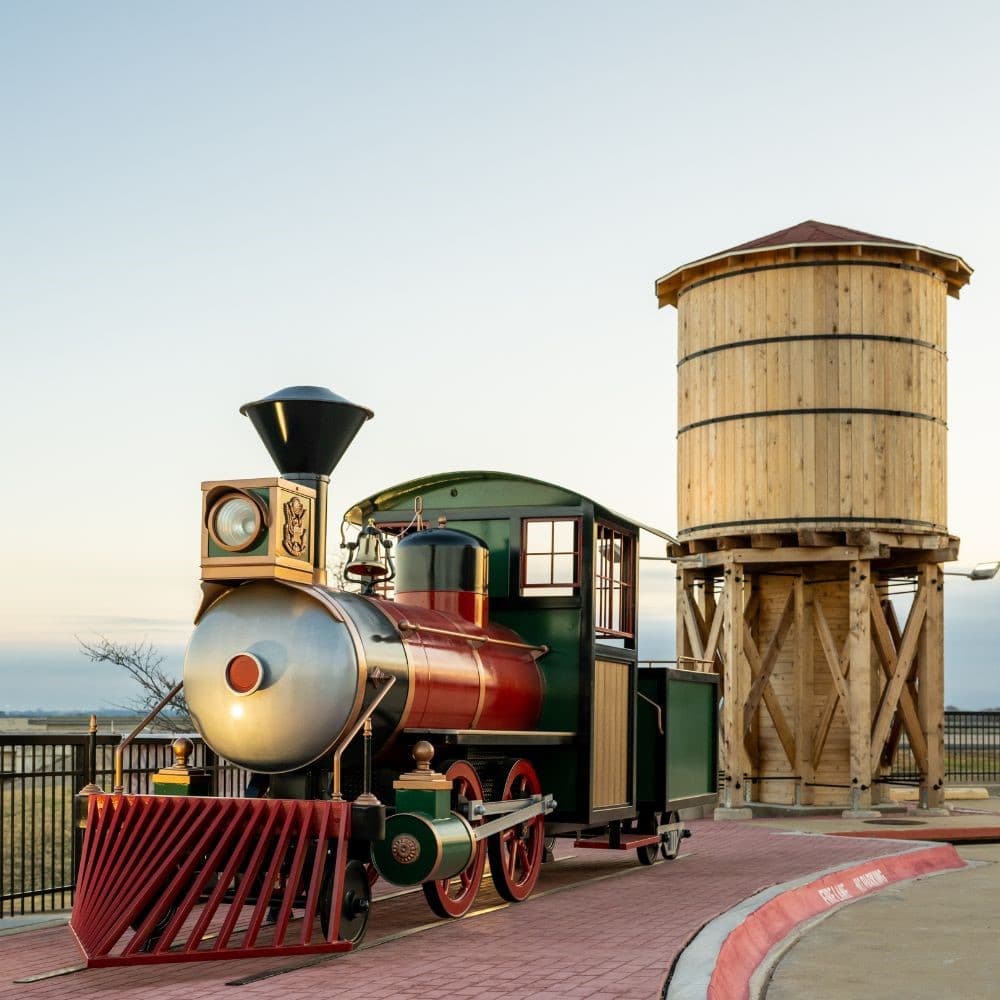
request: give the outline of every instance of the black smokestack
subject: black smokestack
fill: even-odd
[[[329,477],[365,421],[375,415],[368,408],[354,404],[325,388],[312,386],[294,386],[282,389],[262,399],[242,405],[239,412],[248,416],[283,477],[315,489],[317,494],[315,564],[320,582],[325,582],[327,499]]]

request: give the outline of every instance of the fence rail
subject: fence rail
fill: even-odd
[[[965,712],[947,711],[944,718],[944,755],[946,780],[953,784],[976,782],[989,784],[1000,783],[1000,711]],[[920,783],[920,773],[908,741],[904,733],[898,745],[889,777],[893,781],[901,783]]]
[[[75,794],[90,781],[109,791],[114,783],[114,753],[122,738],[118,735],[97,735],[93,741],[89,734],[64,735],[0,735],[0,917],[62,909],[71,905],[82,834],[76,820]],[[170,744],[175,734],[138,737],[124,752],[124,791],[141,794],[152,792],[151,777],[157,770],[174,762]],[[241,796],[248,773],[227,762],[219,760],[198,737],[191,737],[196,747],[190,765],[208,769],[213,776],[213,794]]]

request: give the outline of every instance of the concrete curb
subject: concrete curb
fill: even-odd
[[[66,925],[70,917],[70,910],[64,911],[52,911],[35,914],[0,918],[0,937],[43,928]]]
[[[924,843],[902,853],[838,867],[765,889],[706,924],[681,953],[663,996],[667,1000],[749,1000],[751,980],[770,952],[800,927],[841,906],[894,883],[929,874],[967,867],[952,845]]]

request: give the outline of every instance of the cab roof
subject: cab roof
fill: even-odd
[[[490,507],[579,507],[590,503],[601,513],[669,540],[674,541],[667,533],[618,514],[577,492],[555,484],[525,476],[491,470],[465,470],[433,474],[385,488],[354,504],[345,514],[345,520],[357,526],[379,512],[413,510],[416,497],[422,497],[427,516],[439,509]]]

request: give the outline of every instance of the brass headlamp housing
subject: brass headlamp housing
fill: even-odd
[[[280,579],[303,583],[322,582],[315,579],[316,490],[302,484],[276,477],[263,479],[206,482],[202,484],[201,579],[211,581],[258,579]]]

